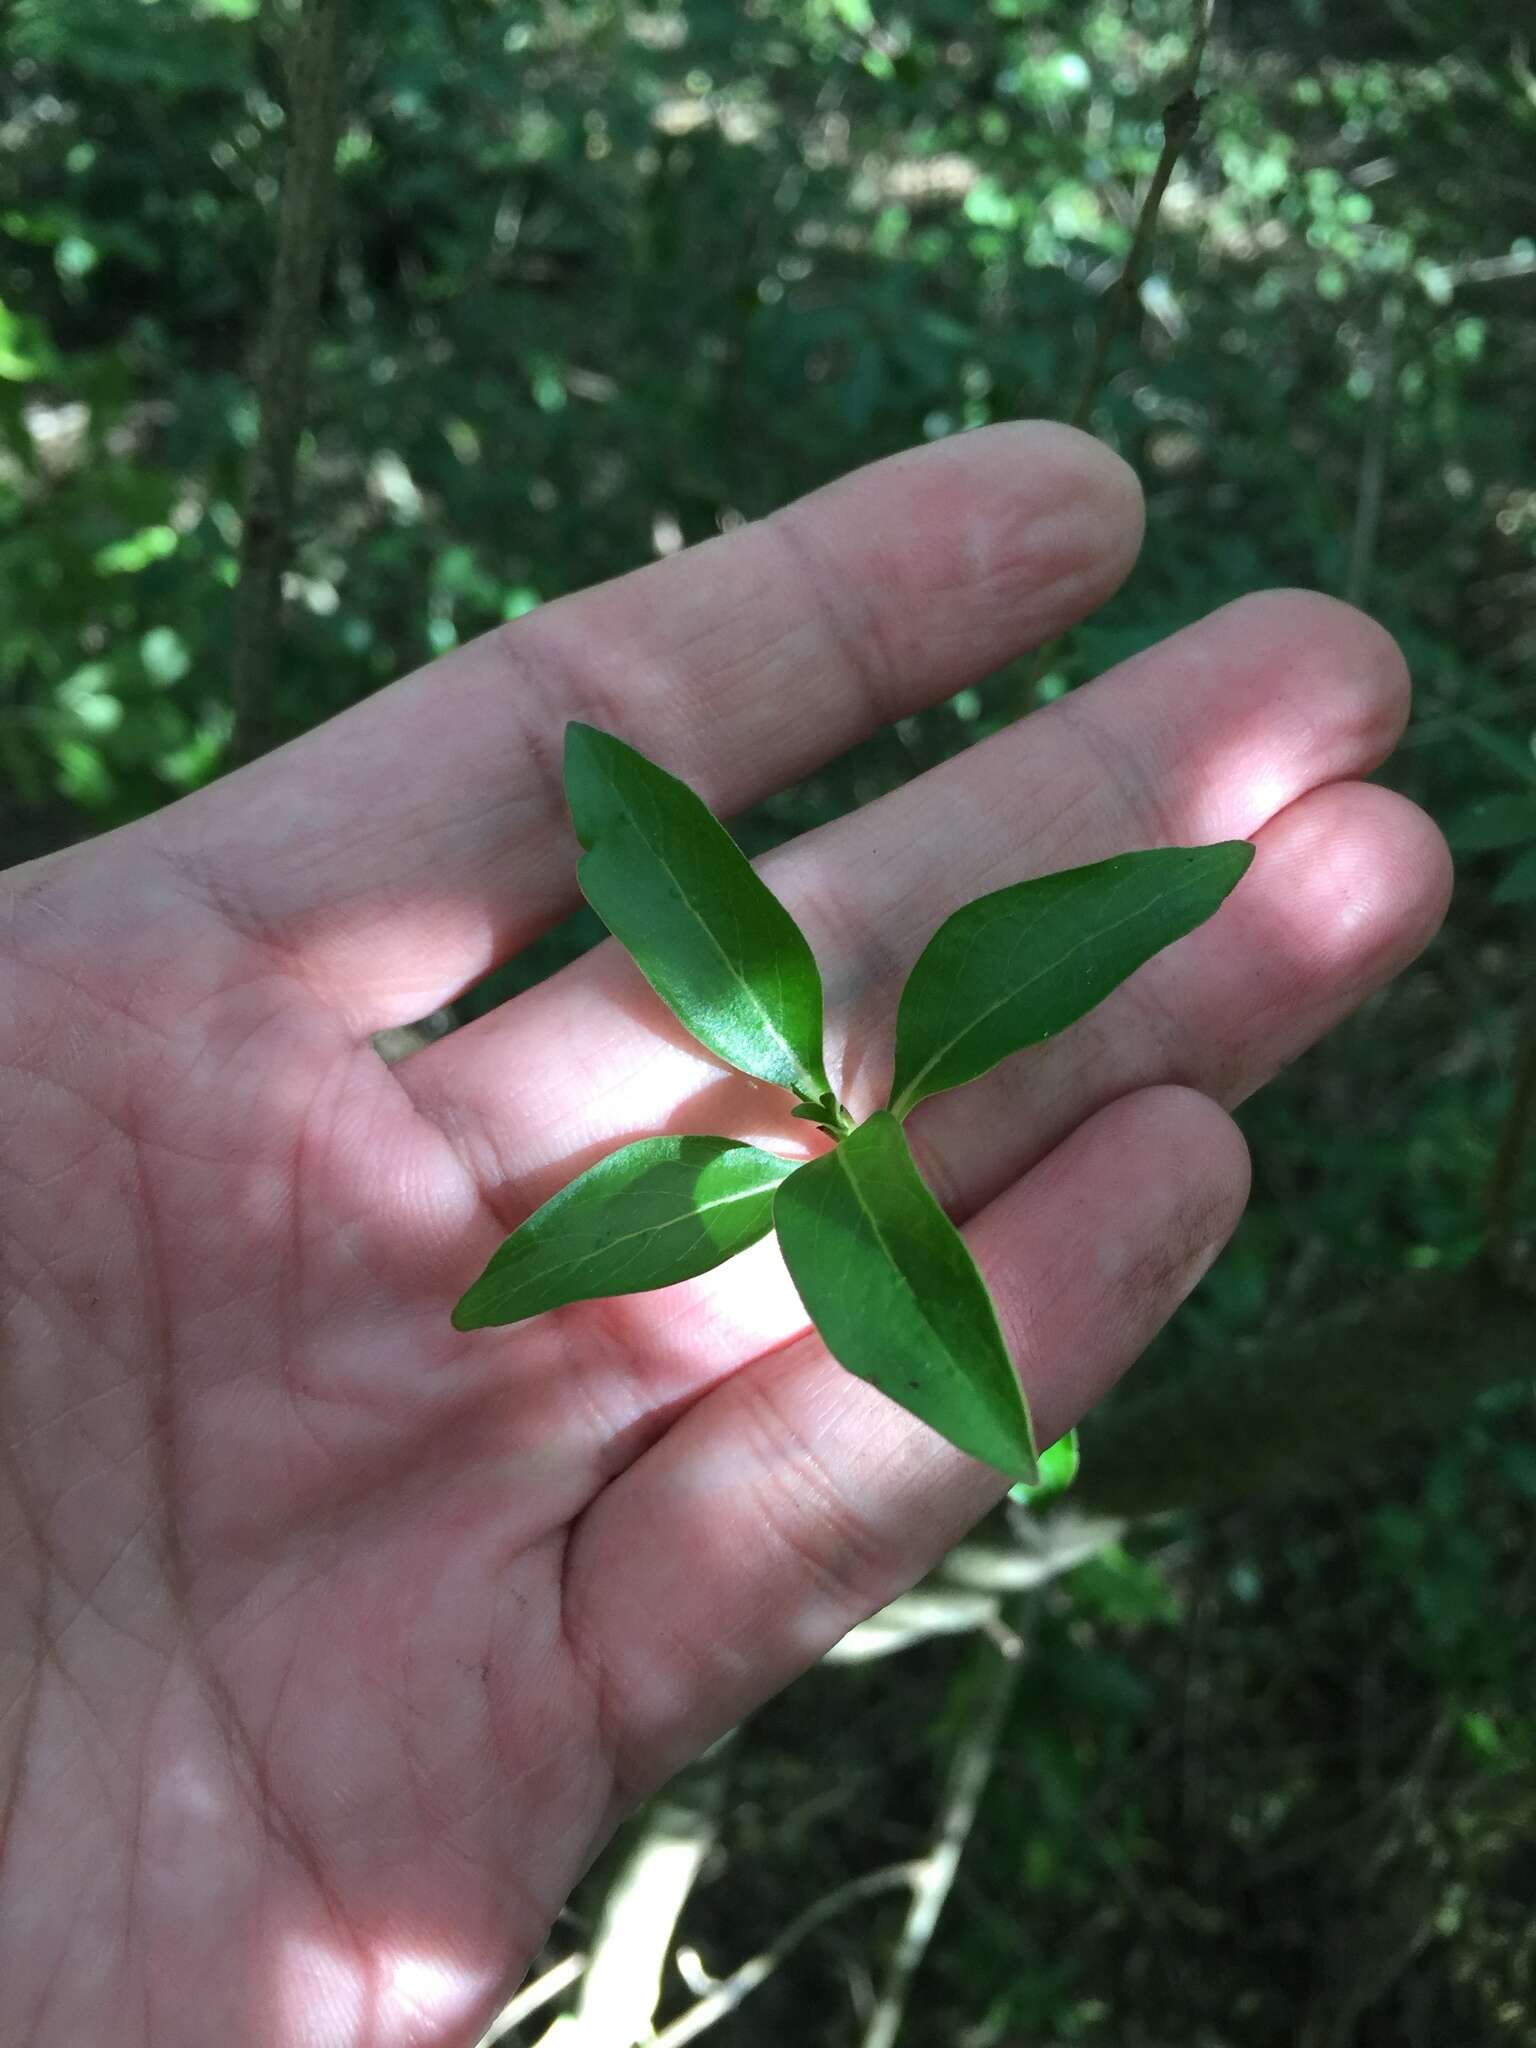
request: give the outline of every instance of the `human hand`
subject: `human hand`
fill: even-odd
[[[560,733],[571,716],[620,732],[727,812],[803,775],[869,731],[973,682],[1101,601],[1130,567],[1141,519],[1130,473],[1084,436],[1043,426],[988,428],[870,468],[756,526],[519,620],[192,800],[4,879],[0,1091],[6,1183],[0,1254],[8,1343],[0,1386],[5,1564],[0,1601],[0,2039],[325,2048],[470,2042],[534,1951],[572,1883],[624,1809],[932,1564],[1004,1486],[825,1357],[768,1242],[704,1279],[659,1294],[577,1305],[514,1330],[455,1335],[447,1313],[502,1234],[593,1159],[642,1134],[721,1130],[800,1153],[815,1143],[779,1093],[719,1067],[680,1031],[614,944],[391,1069],[368,1038],[446,1001],[573,906],[575,846],[560,793]],[[860,1114],[880,1101],[882,1039],[904,971],[944,915],[983,890],[1134,846],[1253,837],[1259,855],[1233,900],[1062,1039],[913,1115],[913,1148],[983,1264],[1046,1443],[1134,1359],[1225,1241],[1247,1191],[1244,1147],[1224,1112],[1419,950],[1443,913],[1448,871],[1435,830],[1401,798],[1358,782],[1392,746],[1407,708],[1403,663],[1380,629],[1333,601],[1292,593],[1246,598],[880,802],[783,848],[764,871],[818,946],[845,1100]]]

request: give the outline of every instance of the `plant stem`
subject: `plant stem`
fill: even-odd
[[[919,1866],[901,1863],[857,1877],[814,1903],[789,1924],[769,1949],[747,1962],[711,1989],[705,1997],[654,2036],[649,2048],[682,2048],[734,2011],[750,1993],[766,1981],[799,1944],[824,1923],[858,1901],[915,1884]]]
[[[1196,89],[1208,39],[1215,0],[1194,0],[1195,24],[1180,87],[1163,109],[1163,147],[1139,210],[1129,250],[1119,274],[1106,292],[1093,346],[1067,423],[1086,430],[1104,376],[1111,346],[1139,289],[1140,275],[1153,243],[1161,206],[1178,160],[1198,131],[1201,105]],[[1026,671],[1024,687],[1030,694],[1038,687],[1066,636],[1041,644]]]
[[[305,411],[309,369],[334,190],[336,141],[340,121],[346,0],[304,0],[286,52],[288,140],[266,326],[260,343],[255,380],[260,424],[247,469],[231,671],[232,765],[254,757],[268,741],[282,610],[281,578],[291,553],[296,460]]]
[[[675,1941],[678,1922],[717,1837],[725,1792],[718,1744],[644,1809],[631,1847],[605,1897],[574,2012],[557,2020],[543,2039],[570,2048],[621,2048],[652,2039],[667,1960]]]
[[[578,1951],[555,1964],[539,1978],[520,1991],[501,2012],[478,2048],[496,2048],[496,2043],[505,2041],[528,2018],[558,1997],[582,1976],[588,1964],[588,1956]]]
[[[1093,347],[1069,421],[1072,425],[1085,428],[1097,396],[1113,341],[1139,288],[1140,276],[1154,238],[1162,202],[1179,159],[1197,132],[1201,108],[1196,87],[1209,33],[1214,0],[1195,0],[1196,21],[1189,56],[1179,89],[1163,108],[1163,147],[1140,208],[1129,251],[1120,272],[1107,293]]]
[[[839,1142],[850,1135],[856,1127],[854,1120],[845,1106],[832,1095],[816,1100],[802,1099],[802,1106],[792,1113]]]
[[[880,1994],[861,2041],[861,2048],[895,2048],[905,2015],[912,1983],[932,1940],[940,1916],[950,1894],[984,1794],[991,1777],[1008,1712],[1016,1693],[1025,1659],[1023,1639],[1013,1633],[1010,1649],[991,1639],[978,1647],[985,1693],[956,1754],[947,1785],[939,1828],[929,1851],[917,1866],[909,1909]]]

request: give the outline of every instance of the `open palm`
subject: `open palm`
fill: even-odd
[[[624,1807],[927,1568],[1004,1484],[826,1360],[768,1242],[700,1282],[463,1337],[447,1315],[500,1236],[576,1172],[625,1139],[665,1131],[724,1132],[799,1153],[819,1145],[778,1093],[727,1071],[686,1040],[614,945],[391,1070],[368,1039],[447,1000],[571,907],[575,848],[559,795],[560,730],[575,715],[620,732],[728,811],[805,773],[864,734],[976,680],[1105,597],[1134,557],[1140,513],[1129,473],[1084,437],[1045,427],[992,429],[869,469],[767,522],[520,621],[156,820],[10,875],[0,896],[4,1529],[0,1630],[0,2039],[50,2043],[432,2044],[471,2041]],[[764,865],[821,955],[844,1098],[860,1114],[879,1101],[899,980],[941,917],[984,889],[1135,846],[1253,836],[1255,869],[1225,909],[1062,1039],[917,1112],[914,1149],[984,1265],[1047,1440],[1130,1363],[1225,1240],[1246,1192],[1245,1152],[1224,1111],[1414,954],[1442,912],[1446,868],[1432,827],[1399,798],[1359,783],[1395,740],[1407,699],[1400,658],[1376,627],[1327,599],[1248,598],[851,818],[809,834]]]

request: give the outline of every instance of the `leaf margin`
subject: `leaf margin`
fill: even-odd
[[[1039,1455],[1029,1400],[1007,1346],[994,1299],[962,1235],[921,1176],[900,1123],[887,1109],[878,1109],[832,1150],[803,1163],[775,1192],[774,1210],[779,1246],[797,1293],[829,1352],[845,1370],[862,1379],[964,1453],[981,1459],[1016,1481],[1038,1481]],[[856,1203],[868,1219],[889,1265],[908,1292],[920,1320],[932,1330],[936,1341],[954,1363],[952,1348],[884,1239],[848,1164],[855,1148],[887,1135],[905,1175],[909,1194],[917,1198],[924,1213],[924,1227],[936,1229],[948,1257],[981,1310],[984,1337],[993,1345],[993,1369],[1000,1368],[1012,1403],[1012,1413],[1003,1421],[993,1404],[999,1387],[982,1385],[974,1397],[996,1448],[1011,1427],[1017,1434],[1012,1454],[1004,1463],[979,1446],[975,1431],[969,1443],[911,1403],[906,1393],[850,1360],[819,1319],[803,1288],[799,1265],[798,1224],[786,1243],[785,1202],[802,1196],[813,1174],[839,1174],[848,1182]]]
[[[574,718],[565,725],[563,779],[568,807],[582,852],[577,864],[577,881],[590,906],[629,955],[652,989],[694,1039],[736,1071],[781,1087],[804,1103],[817,1103],[834,1094],[826,1073],[824,983],[812,947],[787,907],[769,889],[721,821],[693,788],[617,735]],[[778,929],[779,939],[814,988],[815,1040],[797,1046],[770,1017],[759,990],[729,960],[705,919],[697,917],[731,976],[763,1019],[766,1038],[777,1042],[787,1059],[777,1073],[766,1063],[749,1066],[735,1053],[706,1037],[682,1011],[592,893],[597,833],[584,831],[576,782],[580,776],[601,777],[611,799],[621,805],[635,835],[644,837],[603,756],[609,750],[663,788],[669,800],[692,813],[692,826],[711,840],[713,858],[739,888],[747,890]],[[784,1078],[788,1070],[797,1070],[796,1079]]]
[[[1227,840],[1203,846],[1137,849],[1073,868],[1048,872],[979,896],[958,907],[935,930],[912,965],[898,1000],[893,1073],[886,1108],[901,1121],[923,1100],[980,1078],[1005,1060],[1061,1034],[1108,997],[1147,962],[1213,916],[1250,868],[1257,849],[1247,840]],[[932,963],[944,941],[952,942],[959,928],[1005,898],[1019,899],[1036,889],[1094,875],[1151,857],[1227,855],[1233,871],[1216,902],[1137,960],[1067,1019],[1036,1035],[1027,1036],[969,1072],[924,1088],[926,1077],[977,1029],[978,1021],[1018,999],[1018,992],[1002,995],[984,1011],[974,1014],[950,1040],[904,1077],[903,1047],[922,974],[935,972]],[[1073,948],[1038,970],[1031,980],[1053,984],[1072,953],[1104,936],[1104,927],[1085,935]],[[1112,931],[1145,911],[1144,906],[1107,928]]]
[[[580,1301],[612,1298],[627,1293],[651,1292],[709,1272],[769,1234],[773,1227],[773,1198],[778,1186],[802,1164],[740,1140],[689,1134],[640,1139],[606,1154],[555,1192],[501,1241],[474,1282],[462,1293],[451,1314],[452,1327],[461,1332],[511,1326]],[[561,1296],[512,1315],[467,1313],[467,1306],[478,1294],[495,1292],[491,1282],[514,1261],[510,1248],[520,1244],[526,1249],[540,1229],[582,1200],[582,1191],[614,1171],[616,1162],[647,1164],[636,1160],[636,1154],[657,1154],[656,1164],[678,1163],[665,1158],[666,1148],[717,1147],[711,1157],[698,1157],[699,1172],[734,1153],[746,1153],[779,1169],[763,1182],[764,1215],[761,1227],[711,1258],[687,1258],[667,1277],[649,1280],[641,1287],[617,1288],[606,1284],[572,1293],[554,1289]],[[705,1208],[753,1199],[754,1190],[738,1196],[722,1197]],[[686,1219],[683,1213],[653,1228],[653,1235]]]

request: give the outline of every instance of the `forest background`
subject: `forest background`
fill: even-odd
[[[499,2039],[736,2044],[1328,2048],[1536,2042],[1536,1607],[1533,1233],[1536,1217],[1536,81],[1523,10],[1442,0],[1231,0],[1200,54],[1201,105],[1092,389],[1088,420],[1143,476],[1149,540],[1124,593],[1050,652],[895,727],[738,824],[752,853],[873,797],[1245,590],[1303,583],[1362,603],[1398,635],[1417,678],[1415,721],[1386,778],[1430,808],[1459,854],[1452,919],[1425,960],[1246,1110],[1257,1186],[1237,1241],[1120,1395],[1084,1431],[1081,1481],[1054,1509],[1002,1512],[929,1583],[762,1713],[624,1832],[587,1880]],[[1200,34],[1187,0],[703,0],[639,7],[608,0],[358,0],[340,24],[312,342],[269,676],[238,586],[288,142],[314,81],[315,18],[252,0],[13,0],[0,25],[0,749],[7,864],[135,817],[222,773],[239,747],[291,737],[422,661],[559,595],[752,519],[871,457],[1003,417],[1073,413]],[[568,960],[596,936],[582,916],[426,1028],[447,1029]]]

